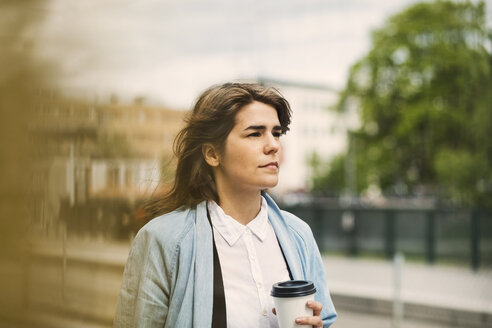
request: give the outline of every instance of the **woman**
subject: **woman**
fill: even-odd
[[[310,228],[302,221],[290,213],[281,210],[263,190],[276,186],[278,179],[280,148],[279,137],[287,131],[290,123],[290,108],[288,102],[274,89],[246,83],[229,83],[209,88],[200,96],[187,120],[187,124],[175,141],[175,151],[178,160],[174,186],[167,195],[146,208],[156,217],[140,230],[133,242],[125,269],[115,320],[116,327],[278,327],[269,291],[273,283],[293,279],[312,280],[317,288],[316,301],[306,305],[314,310],[314,316],[295,319],[297,323],[319,327],[328,326],[335,320],[336,314],[326,284],[322,261]]]

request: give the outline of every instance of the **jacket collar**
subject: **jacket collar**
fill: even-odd
[[[209,222],[207,216],[206,202],[204,201],[197,205],[195,212],[195,229],[194,233],[195,237],[194,252],[194,287],[193,291],[194,295],[193,310],[193,327],[210,327],[212,323],[213,301],[213,247],[212,230]],[[202,300],[208,300],[205,302]]]
[[[268,203],[268,217],[272,225],[291,273],[294,280],[298,280],[305,279],[301,265],[301,260],[299,256],[299,253],[296,248],[296,242],[292,238],[290,229],[285,220],[279,208],[272,198],[266,193],[262,191],[262,195]]]
[[[304,276],[300,258],[296,246],[296,241],[292,238],[290,229],[285,220],[279,208],[273,199],[267,193],[262,191],[262,195],[267,202],[268,210],[268,218],[274,230],[279,243],[286,260],[293,279],[304,279]],[[212,249],[212,231],[207,216],[206,201],[204,201],[197,206],[196,231],[198,248],[196,253],[197,257],[197,264],[213,258]],[[213,269],[210,267],[207,273],[213,276]],[[200,255],[204,255],[205,252],[207,256],[206,260]],[[205,231],[208,233],[200,233]]]

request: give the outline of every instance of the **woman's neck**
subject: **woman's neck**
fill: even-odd
[[[229,192],[219,189],[218,193],[220,201],[219,204],[225,213],[233,218],[243,225],[247,224],[255,218],[259,212],[261,207],[261,192],[238,192],[237,190]]]

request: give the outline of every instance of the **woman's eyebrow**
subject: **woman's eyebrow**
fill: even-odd
[[[265,130],[266,128],[266,126],[262,125],[251,125],[253,126],[249,126],[243,130],[246,130],[244,131],[249,130]]]
[[[266,128],[266,126],[262,125],[251,125],[253,126],[249,126],[243,130],[249,130],[265,130]],[[273,127],[273,130],[282,130],[282,127],[279,125],[277,125]]]

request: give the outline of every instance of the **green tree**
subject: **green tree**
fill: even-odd
[[[312,191],[316,193],[323,193],[329,195],[337,194],[337,191],[343,190],[346,184],[345,180],[344,165],[346,158],[345,154],[340,154],[334,157],[329,167],[322,164],[324,164],[317,154],[313,154],[309,163],[312,168],[313,172]]]
[[[360,112],[361,128],[350,134],[351,144],[354,148],[358,187],[360,191],[371,185],[378,185],[384,192],[389,192],[402,185],[411,193],[418,188],[437,192],[465,204],[492,204],[492,33],[486,28],[485,2],[455,1],[437,1],[417,4],[390,18],[383,27],[372,33],[372,48],[366,56],[352,66],[345,89],[341,92],[337,110],[344,111],[350,106],[356,106]],[[317,176],[318,181],[332,181],[339,170],[327,170],[327,177]],[[333,163],[334,168],[338,168],[340,159],[336,158]]]

